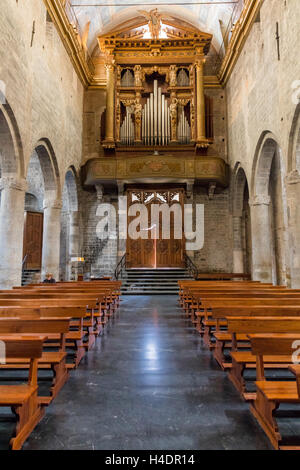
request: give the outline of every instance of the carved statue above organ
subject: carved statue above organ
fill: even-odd
[[[130,147],[161,147],[171,145],[193,145],[197,148],[207,148],[212,141],[211,126],[207,122],[205,101],[203,68],[206,56],[213,36],[202,32],[187,23],[178,21],[160,14],[155,9],[150,12],[140,12],[142,15],[129,24],[125,24],[109,34],[98,38],[101,51],[105,54],[107,75],[107,97],[105,135],[102,145],[107,149]]]

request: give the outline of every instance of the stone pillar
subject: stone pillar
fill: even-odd
[[[272,255],[271,232],[269,212],[270,203],[271,201],[269,195],[259,195],[261,196],[256,196],[250,201],[251,213],[252,250],[252,276],[253,280],[268,283],[272,282]]]
[[[27,187],[26,180],[8,176],[3,176],[0,181],[1,196],[0,219],[0,288],[4,289],[8,289],[12,287],[21,285],[23,247],[24,213],[24,203],[26,188]]]
[[[113,148],[115,146],[114,137],[114,100],[115,88],[114,69],[114,65],[109,63],[106,67],[107,78],[106,93],[106,130],[104,146]]]
[[[80,234],[79,229],[80,224],[79,223],[80,217],[80,213],[77,211],[71,211],[69,214],[70,229],[69,232],[69,253],[71,257],[78,257],[79,255]]]
[[[244,273],[244,254],[243,250],[242,231],[242,227],[243,217],[240,215],[234,215],[233,218],[233,273]]]
[[[42,275],[43,279],[47,272],[52,273],[55,279],[59,280],[60,249],[61,216],[61,212],[62,204],[60,200],[50,200],[44,199],[44,218],[43,239],[42,262]]]
[[[196,100],[197,106],[197,141],[200,142],[207,139],[206,138],[205,113],[205,105],[204,84],[204,59],[196,62],[196,94],[197,102]]]
[[[69,231],[69,280],[76,280],[79,272],[79,265],[78,261],[72,261],[72,258],[78,258],[80,249],[80,213],[77,211],[71,211],[69,214],[69,222],[70,226]]]
[[[288,217],[289,239],[290,263],[291,288],[300,288],[300,176],[299,171],[295,170],[286,176],[287,201],[288,207]]]

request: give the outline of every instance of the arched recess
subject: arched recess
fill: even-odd
[[[36,204],[37,210],[28,211],[25,205],[25,226],[23,256],[25,260],[24,267],[31,272],[37,272],[42,271],[42,277],[47,272],[51,272],[57,279],[59,275],[60,216],[61,208],[61,192],[59,172],[56,156],[49,139],[43,138],[38,141],[34,147],[27,169],[27,191],[26,198],[27,202],[32,196],[36,199]]]
[[[74,260],[80,256],[80,219],[78,197],[78,178],[74,167],[70,167],[67,171],[65,177],[62,195],[61,229],[60,238],[60,279],[65,280],[73,280],[77,279],[78,269],[78,261]]]
[[[292,123],[291,129],[289,137],[288,162],[288,172],[297,171],[300,173],[300,102],[296,108],[296,109]]]
[[[240,163],[237,163],[233,171],[232,196],[233,229],[233,268],[235,273],[244,273],[251,274],[251,221],[249,201],[249,191],[247,179],[244,169],[241,167]]]
[[[0,160],[1,174],[6,174],[13,175],[20,178],[24,178],[24,159],[22,143],[18,125],[14,114],[3,93],[0,88]]]
[[[290,285],[294,288],[300,288],[300,102],[296,108],[289,137],[288,160],[288,174],[286,180],[287,199],[288,211],[289,243],[290,276],[291,280]]]
[[[24,160],[23,149],[19,129],[13,112],[2,91],[0,89],[0,174],[1,178],[0,193],[1,200],[0,207],[0,288],[9,288],[15,285],[20,285],[21,281],[22,263],[23,221],[23,214],[25,191],[24,168]]]
[[[251,187],[253,196],[251,202],[252,238],[252,254],[253,276],[254,279],[281,285],[287,285],[289,276],[289,269],[287,266],[288,243],[287,238],[287,207],[286,194],[284,182],[285,170],[281,149],[278,143],[278,139],[270,132],[264,132],[259,140],[254,160]]]

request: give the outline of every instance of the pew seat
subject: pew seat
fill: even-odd
[[[27,383],[20,385],[0,385],[0,407],[10,407],[17,418],[16,425],[13,438],[10,441],[10,446],[12,450],[20,450],[28,437],[44,415],[45,411],[44,407],[38,402],[37,365],[38,360],[42,355],[42,350],[46,337],[37,335],[29,336],[16,335],[4,336],[0,335],[0,340],[4,342],[6,347],[6,359],[24,358],[28,359],[30,363]]]

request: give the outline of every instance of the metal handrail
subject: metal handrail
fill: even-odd
[[[114,275],[116,280],[118,280],[121,274],[126,266],[126,254],[124,254],[119,262],[116,267]]]
[[[185,260],[185,264],[186,268],[189,272],[194,278],[195,279],[197,279],[198,275],[198,269],[194,263],[189,256],[185,253],[184,256]]]
[[[22,262],[22,271],[24,268],[24,266],[28,256],[28,253],[27,253],[24,258]]]

